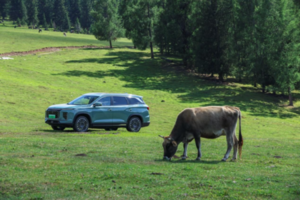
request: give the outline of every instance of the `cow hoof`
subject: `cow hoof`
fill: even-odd
[[[172,161],[170,160],[172,159],[166,156],[162,159],[168,161]]]
[[[186,157],[182,157],[182,160],[186,160]]]
[[[220,161],[226,162],[227,159],[224,158]]]
[[[198,157],[197,156],[196,161],[200,161],[200,159],[202,158]]]
[[[236,162],[238,160],[236,159],[231,159],[231,162]]]

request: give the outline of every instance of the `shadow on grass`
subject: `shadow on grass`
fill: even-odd
[[[176,159],[172,159],[172,161],[169,161],[161,159],[162,160],[157,159],[153,161],[158,162],[169,162],[173,164],[186,163],[204,164],[214,164],[225,163],[227,162],[219,161],[214,161],[202,160],[198,161],[200,160],[186,160]]]
[[[81,134],[87,134],[92,133],[94,134],[95,132],[99,132],[99,130],[89,130],[86,132],[76,132],[70,129],[71,130],[58,131],[60,130],[39,130],[39,131],[47,133],[66,133]],[[98,133],[101,134],[107,134],[105,133]],[[113,132],[110,132],[110,134],[113,134]]]
[[[242,111],[247,111],[254,116],[289,118],[296,117],[300,114],[300,109],[293,109],[287,110],[278,106],[281,101],[285,101],[285,99],[268,95],[262,94],[259,89],[249,87],[245,87],[221,85],[210,81],[205,81],[195,76],[187,76],[185,72],[177,68],[176,70],[166,67],[162,67],[162,59],[150,59],[148,52],[142,52],[110,51],[105,55],[108,57],[83,59],[77,60],[70,60],[65,63],[93,63],[101,65],[102,64],[110,64],[119,68],[108,70],[109,71],[100,70],[93,72],[89,71],[73,70],[53,75],[66,76],[71,76],[75,77],[86,76],[96,78],[115,77],[128,83],[124,87],[151,90],[160,90],[178,94],[177,98],[183,103],[199,103],[199,106],[223,105],[227,105],[240,107]],[[90,49],[93,51],[103,51],[100,49]]]

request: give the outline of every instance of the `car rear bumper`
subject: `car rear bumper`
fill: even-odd
[[[146,122],[142,124],[142,127],[145,127],[150,125],[150,122]]]

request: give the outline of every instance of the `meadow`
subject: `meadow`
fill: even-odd
[[[227,85],[205,80],[194,74],[189,74],[182,67],[163,61],[156,50],[156,58],[151,60],[149,50],[141,51],[129,48],[132,44],[126,39],[120,39],[115,43],[118,48],[110,49],[63,49],[56,52],[38,53],[34,55],[16,56],[11,60],[0,60],[0,199],[206,199],[300,199],[300,112],[299,91],[294,91],[295,107],[285,107],[288,101],[286,97],[262,94],[259,89],[245,83],[238,83],[231,81]],[[77,133],[68,128],[64,132],[54,131],[44,123],[45,110],[51,105],[68,102],[81,95],[90,92],[131,93],[141,95],[150,108],[151,125],[141,129],[140,133],[131,133],[122,128],[115,131],[106,131],[102,129],[91,129],[86,133]],[[188,160],[173,159],[171,162],[162,160],[163,155],[162,140],[158,135],[169,135],[179,112],[185,108],[209,105],[228,105],[240,107],[242,112],[242,131],[244,142],[242,159],[235,162],[220,162],[226,150],[226,138],[222,137],[214,140],[202,139],[202,161],[194,161],[197,155],[194,141],[188,147]],[[63,38],[62,33],[52,32],[44,32],[40,34],[35,30],[0,25],[0,53],[31,50],[51,46],[82,46],[87,45],[108,46],[106,41],[97,41],[92,35],[69,35]],[[179,156],[184,152],[181,143],[176,155]]]
[[[33,30],[26,27],[20,27],[14,28],[12,22],[7,21],[3,24],[0,24],[0,53],[7,53],[17,51],[25,51],[34,50],[46,47],[76,46],[102,46],[109,47],[109,42],[105,41],[100,41],[96,40],[94,36],[85,34],[67,33],[67,37],[64,36],[62,32],[54,32],[51,28],[50,31],[45,31],[43,28],[40,34],[37,28]],[[117,47],[132,46],[132,43],[128,39],[123,38],[112,42],[113,47]]]

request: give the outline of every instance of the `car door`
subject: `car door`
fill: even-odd
[[[130,107],[131,115],[136,115],[142,117],[142,122],[148,122],[150,120],[149,116],[149,112],[148,110],[149,108],[145,103],[142,98],[138,97],[131,97],[129,98],[128,99],[129,105]]]
[[[113,121],[112,118],[112,111],[111,98],[110,96],[106,96],[97,101],[97,103],[101,103],[103,105],[101,106],[97,106],[93,107],[92,116],[93,125],[95,126],[100,125],[111,125]]]
[[[112,112],[113,124],[116,125],[125,125],[130,114],[130,110],[127,99],[126,97],[114,96],[112,98],[112,108],[111,106]]]

